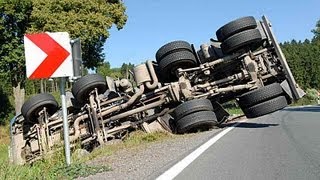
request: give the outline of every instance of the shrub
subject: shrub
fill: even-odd
[[[13,117],[13,113],[14,109],[11,103],[10,102],[9,95],[3,91],[2,87],[0,85],[0,125],[5,125],[8,121],[9,123],[9,119]]]

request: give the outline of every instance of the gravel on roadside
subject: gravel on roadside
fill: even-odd
[[[115,179],[119,180],[124,179],[154,179],[157,177],[191,152],[209,139],[224,129],[220,128],[218,129],[213,129],[209,131],[198,133],[183,135],[178,135],[173,138],[154,142],[132,148],[119,150],[111,155],[97,158],[87,163],[90,165],[107,165],[111,166],[112,170],[87,177],[78,179]]]
[[[212,129],[214,130],[194,134],[184,135],[178,136],[174,138],[156,142],[146,144],[141,146],[128,149],[123,149],[116,152],[109,156],[101,157],[94,159],[87,163],[90,165],[107,165],[111,166],[112,170],[107,172],[101,173],[84,178],[78,178],[81,179],[118,179],[116,180],[125,179],[155,179],[163,171],[167,169],[176,162],[185,156],[192,150],[196,148],[207,140],[212,136],[222,130],[220,129]]]

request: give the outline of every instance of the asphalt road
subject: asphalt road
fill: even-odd
[[[266,179],[306,179],[310,180],[315,179],[320,180],[320,106],[310,106],[312,107],[291,108],[287,108],[272,114],[255,119],[251,119],[241,123],[225,135],[210,147],[177,175],[175,179],[187,180],[188,179],[224,179],[228,180],[233,179],[257,179],[261,180]]]

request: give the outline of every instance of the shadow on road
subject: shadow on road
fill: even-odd
[[[283,109],[282,111],[298,111],[313,112],[320,112],[320,106],[308,106],[304,107],[292,107]]]
[[[277,126],[280,124],[269,124],[257,123],[247,122],[243,122],[239,124],[235,127],[238,128],[264,128],[272,126]],[[233,123],[228,123],[223,125],[223,127],[228,127],[232,126],[236,124],[236,122],[231,122]]]

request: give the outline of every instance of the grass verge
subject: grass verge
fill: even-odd
[[[88,155],[79,159],[73,157],[71,166],[67,167],[64,161],[64,151],[62,151],[49,158],[42,160],[36,162],[31,165],[16,166],[9,163],[8,156],[8,140],[1,141],[0,148],[0,179],[73,179],[79,177],[85,177],[94,174],[111,170],[110,166],[95,166],[87,165],[86,162],[95,158],[102,156],[106,156],[111,155],[115,152],[122,149],[129,148],[139,147],[155,141],[160,141],[168,138],[172,138],[173,134],[157,132],[148,134],[141,131],[132,132],[126,140],[114,144],[102,146],[98,148]]]
[[[148,144],[149,143],[162,141],[166,139],[177,137],[177,135],[169,134],[171,133],[162,132],[146,133],[142,131],[135,131],[130,134],[130,136],[123,141],[110,145],[103,145],[96,149],[87,156],[83,158],[80,159],[81,163],[82,161],[83,163],[101,156],[109,156],[121,149],[127,149],[139,147],[143,147],[143,146]]]
[[[0,145],[3,144],[9,144],[10,139],[9,132],[9,126],[7,125],[5,126],[0,126]]]
[[[0,179],[73,179],[79,177],[84,177],[101,172],[107,171],[111,169],[110,167],[106,166],[91,166],[81,163],[78,161],[74,161],[70,166],[66,166],[64,160],[64,155],[62,151],[49,158],[42,160],[36,162],[31,165],[24,165],[22,166],[10,164],[8,158],[8,145],[2,143],[0,146]]]

